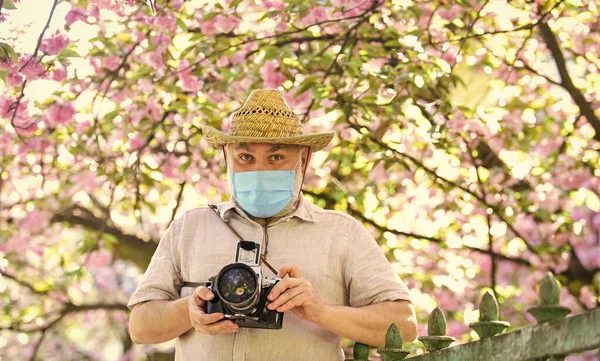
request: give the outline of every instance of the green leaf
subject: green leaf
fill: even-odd
[[[5,71],[0,71],[0,79],[5,82],[6,82],[6,78],[8,74],[8,70],[3,70]]]
[[[196,33],[190,37],[188,41],[191,42],[193,42],[200,39],[204,36],[202,33]]]
[[[16,62],[18,62],[18,56],[17,54],[11,46],[5,43],[1,43],[2,46],[9,56]],[[4,0],[6,1],[8,0]]]
[[[10,57],[11,58],[16,62],[18,61],[18,56],[14,50],[9,44],[0,42],[0,59],[5,60],[6,60]]]
[[[81,56],[75,51],[71,49],[65,48],[59,55],[59,57],[63,57],[66,58],[71,57],[75,57],[80,58]]]
[[[13,1],[11,0],[4,0],[2,6],[3,9],[12,10],[16,9],[16,7]]]
[[[267,18],[273,18],[277,16],[281,12],[274,10],[266,12],[265,13],[259,20],[260,21],[261,21]]]
[[[184,172],[187,170],[192,163],[192,158],[189,158],[185,163],[181,164],[178,168],[179,172],[183,173]]]
[[[178,18],[176,19],[176,23],[179,27],[181,29],[185,32],[188,32],[188,28],[185,23],[184,23],[182,19]]]
[[[138,80],[146,77],[153,72],[153,69],[149,66],[144,65],[144,66],[141,67],[131,79],[134,80]]]
[[[74,278],[78,279],[78,280],[82,278],[84,274],[83,268],[80,267],[72,271],[65,272],[65,276],[68,278]]]
[[[112,121],[119,113],[119,111],[117,109],[106,114],[103,118],[104,120],[108,121]]]
[[[147,174],[143,172],[140,174],[142,178],[142,184],[149,187],[153,187],[154,185],[154,180]]]
[[[193,44],[182,51],[179,56],[179,59],[183,59],[188,55],[190,51],[197,48],[197,45],[195,44]]]
[[[234,0],[230,3],[229,8],[233,8],[240,4],[243,1],[241,0]]]
[[[208,21],[212,19],[217,15],[220,13],[218,12],[210,12],[203,16],[202,20],[204,21]]]
[[[317,80],[322,77],[317,75],[313,75],[304,79],[302,83],[298,86],[296,93],[296,95],[298,95],[304,93],[304,92],[312,87],[317,84]]]

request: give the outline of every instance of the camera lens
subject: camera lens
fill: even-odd
[[[231,305],[241,305],[246,303],[252,299],[257,293],[257,280],[256,275],[250,267],[242,264],[234,264],[226,267],[220,272],[217,278],[217,290],[221,298],[227,303]]]

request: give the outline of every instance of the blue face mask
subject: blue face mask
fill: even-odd
[[[231,173],[234,196],[242,208],[254,217],[263,218],[268,218],[273,216],[285,208],[293,197],[295,170],[278,170],[276,171],[261,171],[235,172]]]

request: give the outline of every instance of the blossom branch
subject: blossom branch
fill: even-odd
[[[186,183],[185,181],[184,181],[179,184],[180,188],[176,201],[176,204],[174,208],[173,209],[170,221],[169,223],[172,223],[175,218],[178,208],[179,208],[182,197]]]
[[[522,239],[529,251],[535,254],[538,253],[525,239],[504,216],[498,206],[489,203],[477,193],[464,186],[457,183],[438,174],[434,170],[429,168],[416,158],[406,153],[401,152],[371,135],[366,135],[369,139],[383,148],[390,151],[397,157],[409,159],[414,164],[432,176],[436,181],[444,183],[454,188],[460,189],[464,192],[469,194],[479,201],[483,205],[486,207],[491,208],[501,221],[505,223],[510,230],[518,237]],[[361,126],[349,120],[350,126],[359,132],[361,132]]]
[[[541,22],[539,26],[541,35],[553,57],[562,81],[558,84],[566,90],[570,94],[574,101],[595,131],[594,139],[600,141],[600,120],[594,111],[594,109],[591,104],[585,97],[581,91],[574,85],[567,68],[566,61],[553,31],[546,22]]]
[[[357,218],[362,222],[371,225],[381,233],[388,232],[397,235],[425,240],[438,244],[447,244],[444,240],[439,238],[421,235],[415,233],[402,231],[386,227],[367,217],[360,211],[350,206],[346,209],[352,216]],[[492,256],[502,260],[511,262],[526,266],[531,266],[530,262],[524,259],[510,257],[502,254],[495,253],[491,250],[482,249],[477,247],[463,245],[464,249]],[[322,192],[317,192],[309,190],[303,189],[303,193],[311,196],[315,198],[324,200],[333,204],[336,203],[335,199]]]
[[[45,294],[48,292],[46,291],[36,290],[34,286],[31,284],[17,277],[2,270],[0,270],[0,275],[14,281],[18,284],[24,287],[37,294]]]
[[[156,249],[158,241],[152,239],[147,241],[134,235],[124,233],[123,231],[115,226],[105,225],[104,233],[112,235],[119,241],[116,245],[113,253],[115,257],[131,261],[141,269],[145,269],[148,265],[150,259]],[[51,220],[53,222],[66,222],[75,225],[79,225],[91,230],[98,230],[102,228],[103,221],[89,212],[84,216],[80,215],[75,207],[70,210],[54,214]]]

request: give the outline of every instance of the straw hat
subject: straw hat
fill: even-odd
[[[203,133],[207,140],[212,146],[220,148],[229,143],[265,143],[288,144],[310,146],[314,152],[325,147],[331,140],[334,134],[330,132],[324,133],[304,134],[298,115],[292,111],[279,90],[258,89],[252,91],[243,106],[234,112],[231,116],[231,124],[228,135],[223,133],[214,128],[207,126],[202,126]]]

